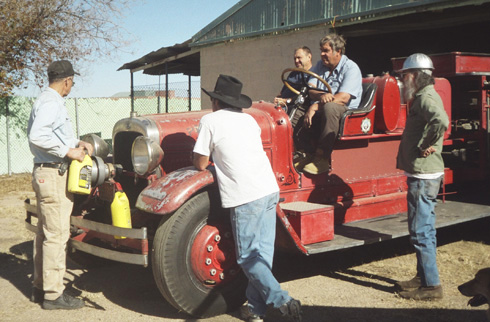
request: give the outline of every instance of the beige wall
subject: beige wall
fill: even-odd
[[[201,87],[213,91],[218,74],[225,74],[234,76],[243,82],[244,86],[242,93],[248,95],[255,101],[261,100],[270,101],[279,93],[282,86],[281,77],[282,71],[286,68],[295,67],[293,57],[295,48],[307,45],[312,51],[314,65],[319,59],[319,40],[329,31],[328,27],[324,27],[298,31],[293,31],[279,35],[267,36],[218,44],[201,48]],[[206,94],[203,93],[202,108],[210,108],[210,101],[205,98]]]

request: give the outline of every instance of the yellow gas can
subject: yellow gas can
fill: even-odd
[[[128,228],[132,228],[131,217],[129,202],[126,194],[120,190],[115,193],[114,199],[111,205],[112,224],[116,227]],[[122,236],[115,236],[116,239],[122,239],[127,238]]]
[[[91,190],[91,181],[92,165],[92,161],[91,157],[87,154],[82,162],[75,160],[72,161],[69,168],[68,179],[68,191],[72,193],[79,194],[89,194]]]

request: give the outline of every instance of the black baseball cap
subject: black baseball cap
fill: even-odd
[[[70,77],[75,75],[80,75],[80,74],[74,71],[72,65],[69,61],[65,60],[58,60],[60,61],[55,61],[51,63],[48,67],[48,78],[51,79],[56,79]]]

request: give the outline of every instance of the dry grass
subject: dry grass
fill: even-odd
[[[12,176],[4,175],[0,176],[0,194],[6,194],[10,192],[32,191],[31,178],[31,173],[23,173],[21,174],[13,174]]]

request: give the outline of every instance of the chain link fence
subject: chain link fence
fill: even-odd
[[[10,175],[14,173],[22,173],[31,172],[33,167],[33,158],[29,148],[27,136],[27,125],[34,98],[22,97],[0,98],[0,151],[4,151],[0,157],[0,175]],[[100,98],[67,98],[65,104],[71,119],[75,137],[79,138],[88,133],[95,133],[107,142],[111,142],[113,125],[120,119],[129,117],[131,110],[131,101],[130,94],[126,93],[116,97]],[[171,113],[201,110],[200,87],[200,81],[189,82],[169,83],[168,90],[165,85],[158,85],[138,86],[134,88],[134,111],[140,115],[160,113]]]

